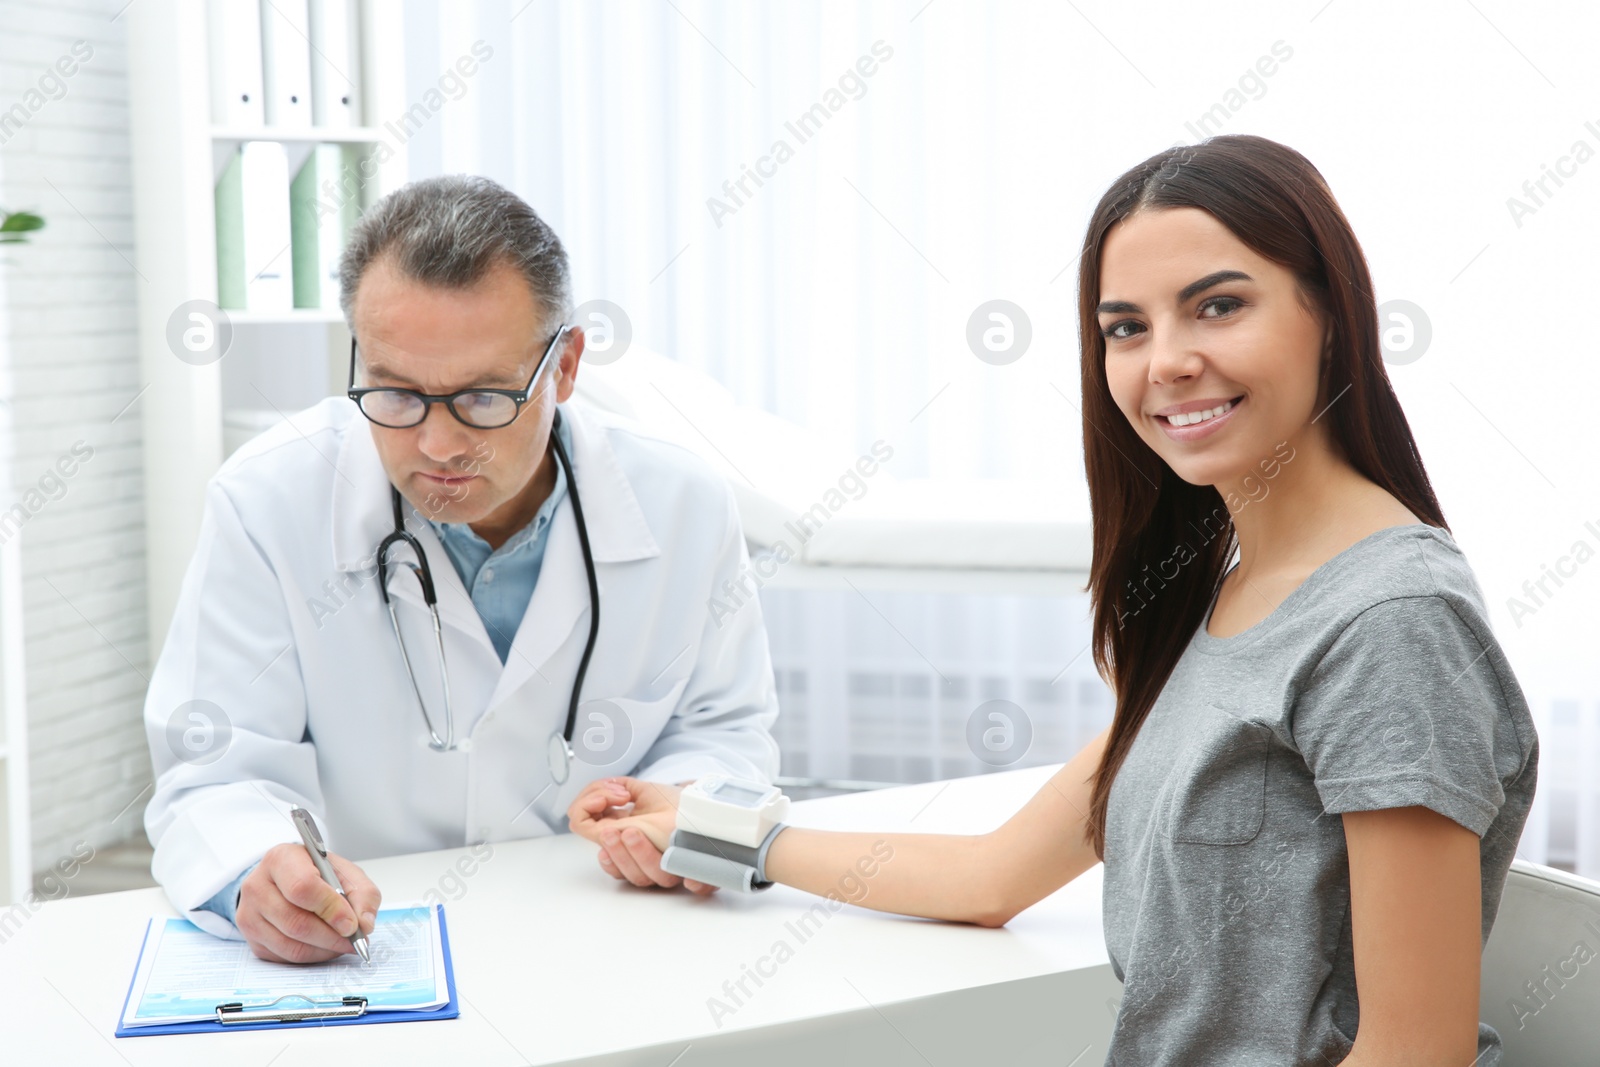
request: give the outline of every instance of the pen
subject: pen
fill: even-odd
[[[348,902],[348,897],[328,858],[328,854],[311,814],[303,808],[295,807],[291,815],[306,848],[321,877]],[[358,930],[349,939],[364,962],[371,962],[367,937],[360,932],[358,915]]]

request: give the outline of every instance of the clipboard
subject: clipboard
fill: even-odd
[[[365,997],[345,997],[336,1001],[316,1002],[300,996],[284,997],[272,1003],[259,1005],[225,1004],[217,1006],[217,1018],[203,1021],[128,1027],[120,1022],[125,1015],[154,923],[165,919],[150,919],[119,1018],[114,1037],[123,1037],[269,1029],[290,1029],[342,1025],[423,1021],[458,1018],[460,1014],[445,914],[442,904],[433,904],[438,916],[448,1001],[438,1008],[423,1010],[367,1009]]]

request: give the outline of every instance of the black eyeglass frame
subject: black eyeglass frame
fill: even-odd
[[[473,429],[497,429],[509,425],[519,417],[524,406],[531,398],[532,389],[544,371],[560,341],[573,326],[565,323],[554,334],[537,363],[526,386],[519,390],[513,390],[477,387],[459,390],[449,394],[428,394],[415,390],[397,387],[354,387],[354,378],[357,346],[356,338],[352,335],[351,358],[346,396],[353,401],[364,416],[376,425],[396,429],[413,428],[425,422],[432,404],[442,403],[457,421]],[[423,403],[422,414],[415,422],[399,425],[379,421],[366,411],[362,403],[362,397],[376,393],[399,393],[418,399]],[[475,394],[490,394],[509,398],[517,405],[510,419],[492,426],[486,426],[466,420],[456,409],[455,401],[461,397]]]

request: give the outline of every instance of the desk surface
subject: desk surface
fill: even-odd
[[[998,983],[1107,965],[1101,922],[1101,867],[1092,870],[999,930],[895,916],[848,905],[815,913],[803,940],[796,923],[820,898],[779,885],[752,896],[723,892],[701,899],[680,891],[643,890],[612,880],[598,868],[593,844],[571,834],[495,844],[492,856],[462,878],[455,865],[465,848],[365,862],[390,905],[418,899],[431,888],[445,896],[462,1014],[456,1021],[120,1039],[112,1037],[148,916],[175,914],[157,888],[47,902],[0,945],[0,1044],[6,1063],[312,1065],[388,1062],[554,1064],[747,1029],[773,1027]],[[790,823],[824,829],[980,833],[998,826],[1044,783],[1054,766],[795,803]],[[768,976],[734,1012],[714,1020],[709,1001],[750,970],[764,957]],[[779,963],[773,953],[781,940],[793,951]]]

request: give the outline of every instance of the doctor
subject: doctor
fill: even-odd
[[[569,404],[586,338],[572,320],[568,261],[559,239],[519,197],[483,177],[449,176],[409,184],[378,203],[357,224],[341,262],[341,305],[352,332],[351,398],[330,398],[238,450],[209,483],[197,548],[148,691],[144,715],[158,782],[144,817],[155,852],[152,871],[176,907],[209,933],[246,940],[262,959],[314,963],[351,951],[350,935],[371,930],[380,895],[356,862],[374,857],[566,832],[568,808],[592,803],[614,775],[678,784],[715,771],[769,781],[778,769],[773,674],[758,604],[715,622],[706,607],[717,589],[748,566],[731,490],[694,456],[622,422]],[[677,886],[646,839],[602,841],[601,867],[637,885]],[[288,814],[301,805],[317,818],[350,902],[319,880]]]

